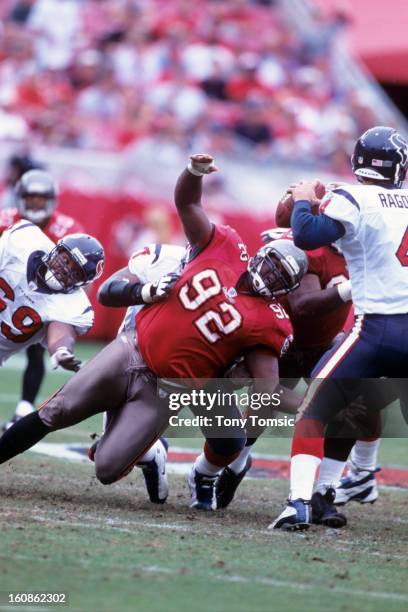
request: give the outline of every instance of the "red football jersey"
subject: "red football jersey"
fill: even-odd
[[[160,377],[204,379],[222,375],[223,371],[236,358],[252,347],[261,345],[269,348],[279,357],[291,340],[292,328],[288,316],[281,305],[275,301],[239,293],[235,289],[242,274],[246,272],[248,257],[245,245],[239,235],[231,227],[215,226],[211,241],[184,269],[181,277],[167,300],[144,308],[136,316],[139,348],[148,367]]]
[[[83,233],[83,226],[72,218],[54,210],[46,226],[42,231],[55,243],[56,243],[67,234],[78,233]],[[7,208],[0,211],[0,235],[9,227],[21,220],[21,216],[19,212],[16,208]]]
[[[340,305],[335,309],[326,313],[311,317],[303,317],[296,319],[291,311],[287,298],[282,301],[291,318],[294,331],[294,346],[303,350],[328,347],[338,333],[343,330],[352,307],[351,303],[345,303]],[[314,250],[306,251],[308,258],[308,273],[317,275],[322,289],[333,287],[349,278],[344,257],[334,248],[330,246],[325,246]],[[292,233],[290,229],[282,238],[292,240]]]
[[[352,306],[351,302],[339,304],[336,309],[308,318],[304,317],[297,322],[292,316],[291,318],[294,329],[294,343],[298,348],[309,349],[328,347],[338,333],[343,330]],[[308,273],[317,275],[322,289],[333,287],[349,278],[344,257],[331,246],[326,246],[307,252],[308,260]]]

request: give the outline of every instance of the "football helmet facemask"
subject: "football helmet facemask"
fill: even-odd
[[[35,224],[40,224],[50,217],[56,205],[57,195],[57,187],[55,182],[50,174],[41,170],[31,170],[23,174],[23,175],[16,185],[15,190],[15,198],[16,206],[22,218],[26,219]]]
[[[299,287],[301,279],[307,270],[308,263],[306,254],[289,240],[281,239],[264,246],[249,260],[248,267],[248,271],[253,293],[269,298],[275,298],[286,294]]]
[[[53,292],[69,293],[82,286],[86,285],[101,276],[104,264],[104,249],[98,240],[91,236],[84,234],[71,234],[62,238],[52,250],[42,258],[41,263],[37,271],[37,277],[40,283],[44,285]]]
[[[351,160],[352,169],[358,180],[362,180],[367,179],[377,181],[385,181],[396,187],[401,187],[405,179],[408,166],[408,142],[393,128],[381,126],[377,126],[368,130],[357,140]]]

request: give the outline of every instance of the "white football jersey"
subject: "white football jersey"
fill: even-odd
[[[142,283],[155,283],[164,275],[168,273],[181,271],[183,261],[186,256],[186,247],[164,244],[150,244],[145,247],[133,253],[128,263],[128,268],[131,273],[137,276]],[[119,333],[125,330],[134,329],[135,325],[135,316],[144,305],[135,305],[128,308],[118,332]]]
[[[347,263],[352,287],[352,298],[357,314],[391,314],[408,313],[408,189],[389,189],[374,185],[354,185],[344,184],[327,193],[322,201],[320,212],[341,222],[345,228],[345,234],[338,242]]]
[[[52,293],[45,289],[39,288],[35,282],[35,274],[40,258],[50,251],[55,245],[39,228],[26,220],[22,220],[3,233],[0,239],[0,365],[13,354],[35,343],[40,343],[46,347],[47,326],[50,322],[56,321],[72,325],[78,334],[84,334],[93,325],[93,309],[84,291],[80,288],[69,294]]]

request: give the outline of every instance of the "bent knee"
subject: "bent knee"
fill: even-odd
[[[111,484],[120,479],[122,472],[117,466],[115,466],[111,459],[102,457],[98,457],[96,452],[95,459],[95,473],[96,477],[101,484],[106,485]]]

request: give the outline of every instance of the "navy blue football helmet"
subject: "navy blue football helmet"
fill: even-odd
[[[352,169],[358,180],[362,180],[367,179],[375,181],[383,181],[395,187],[401,187],[405,179],[408,166],[408,143],[394,128],[381,126],[377,126],[368,130],[357,140],[351,160]]]
[[[49,253],[43,257],[37,272],[40,283],[45,284],[47,288],[55,292],[69,293],[80,287],[90,283],[102,275],[104,263],[104,250],[99,241],[90,235],[82,234],[70,234],[61,239]]]

